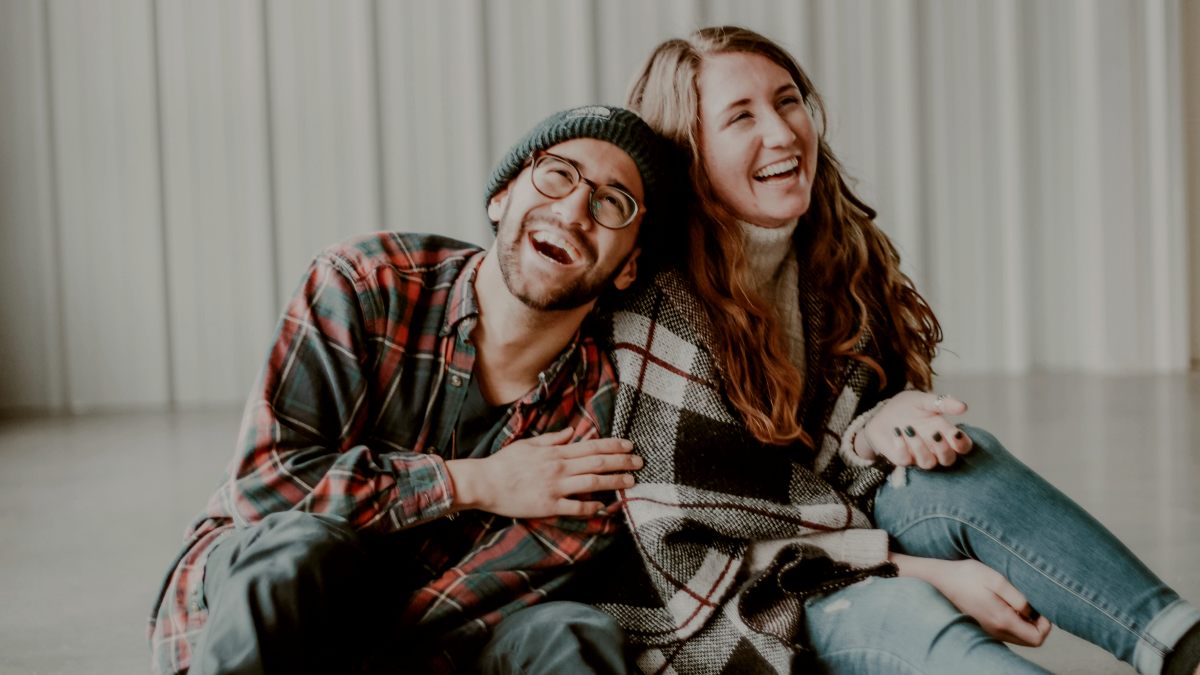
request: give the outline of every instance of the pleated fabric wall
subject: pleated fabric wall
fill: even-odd
[[[906,268],[941,316],[947,335],[939,371],[1019,373],[1039,369],[1111,372],[1185,370],[1200,347],[1197,288],[1200,72],[1200,9],[1179,0],[736,0],[412,0],[4,0],[0,13],[0,410],[62,410],[221,405],[242,401],[260,365],[279,311],[313,253],[345,236],[376,229],[431,231],[486,244],[490,238],[480,193],[490,165],[525,128],[552,110],[577,103],[621,101],[632,73],[657,42],[706,24],[740,23],[775,37],[800,57],[826,98],[830,140],[903,253]]]

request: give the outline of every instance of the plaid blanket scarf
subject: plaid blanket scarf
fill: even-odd
[[[767,446],[753,439],[723,395],[720,368],[705,345],[713,344],[713,330],[699,301],[678,271],[663,271],[613,314],[611,345],[619,379],[613,434],[632,440],[645,461],[636,485],[620,494],[632,536],[615,545],[586,580],[582,595],[616,617],[639,652],[638,667],[646,673],[787,673],[802,667],[796,656],[804,652],[803,609],[806,597],[839,588],[869,576],[895,574],[892,565],[881,560],[865,568],[837,560],[830,540],[855,534],[883,536],[868,519],[875,490],[885,478],[884,468],[846,463],[838,449],[851,420],[891,393],[878,391],[876,372],[855,359],[829,360],[820,341],[823,305],[802,279],[799,295],[805,323],[807,384],[802,400],[802,422],[818,448]],[[744,563],[752,541],[789,539],[764,570],[751,576]],[[865,333],[857,351],[879,357],[869,334]]]

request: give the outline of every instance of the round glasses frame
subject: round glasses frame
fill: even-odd
[[[555,200],[571,195],[581,182],[589,187],[588,204],[589,214],[596,223],[608,229],[617,230],[626,228],[644,210],[633,196],[621,188],[611,185],[599,185],[583,177],[575,164],[569,160],[549,152],[542,151],[533,153],[530,158],[531,169],[530,173],[531,183],[540,194]]]

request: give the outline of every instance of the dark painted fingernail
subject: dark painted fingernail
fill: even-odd
[[[1030,605],[1028,612],[1028,617],[1031,622],[1036,622],[1041,616],[1039,612]]]
[[[964,436],[963,432],[960,430],[961,431],[956,431],[954,435],[955,438],[961,440]]]
[[[943,437],[942,436],[939,432],[935,432],[932,437],[933,441],[936,442],[941,442]]]
[[[907,426],[904,430],[906,434],[910,437],[914,437],[915,435],[915,429],[911,426]]]
[[[901,436],[902,434],[901,430],[899,427],[895,427],[894,429],[896,436]]]

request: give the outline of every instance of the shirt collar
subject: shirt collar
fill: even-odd
[[[577,350],[582,330],[577,330],[571,340],[549,366],[538,375],[538,384],[527,398],[530,404],[536,404],[549,395],[565,366],[570,363]]]
[[[444,316],[444,322],[440,332],[442,336],[449,335],[452,330],[466,319],[477,317],[479,313],[478,299],[474,285],[474,280],[487,251],[479,251],[469,259],[461,272],[454,281],[449,293],[447,309]],[[468,332],[473,328],[473,324],[465,327]]]
[[[450,290],[445,318],[440,334],[444,337],[457,329],[463,339],[467,338],[474,327],[480,311],[474,281],[487,251],[480,251],[470,258],[454,282]],[[570,341],[550,365],[538,375],[538,385],[523,398],[532,404],[538,402],[548,395],[566,365],[571,362],[583,337],[583,326],[589,322],[586,318]]]

